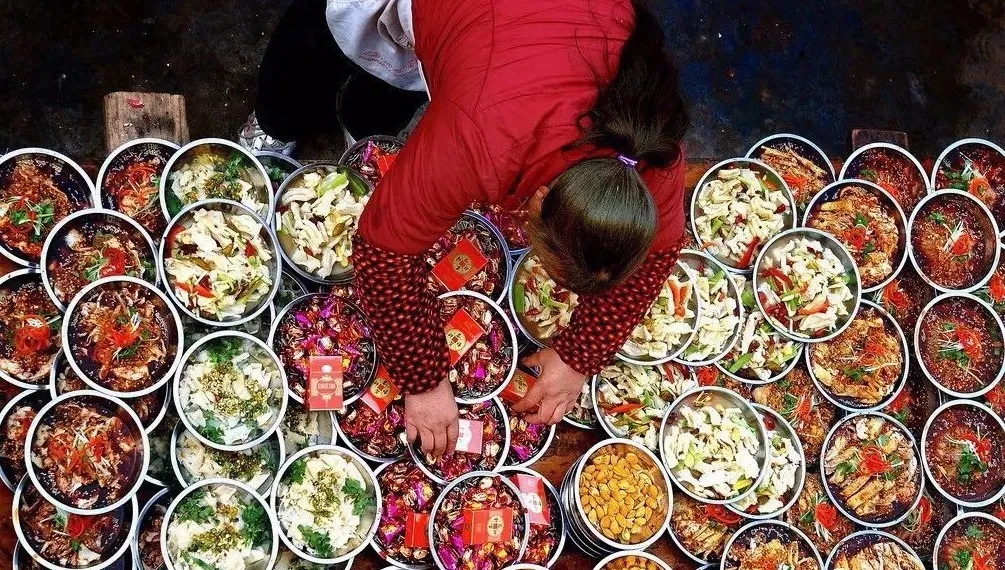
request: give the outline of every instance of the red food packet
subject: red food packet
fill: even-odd
[[[543,480],[539,477],[522,473],[517,473],[510,478],[520,490],[521,500],[527,509],[530,523],[548,527],[551,521],[550,508]]]
[[[459,241],[455,247],[433,267],[432,274],[436,280],[448,290],[455,291],[460,289],[479,271],[489,262],[475,242],[467,238]]]
[[[508,382],[499,396],[503,400],[511,404],[516,404],[524,398],[536,381],[536,377],[529,373],[518,368],[515,373],[512,379]]]
[[[339,354],[335,356],[310,356],[309,365],[309,372],[307,380],[307,393],[304,403],[307,411],[332,410],[343,410],[343,390],[342,358]]]
[[[429,548],[429,543],[427,529],[430,515],[427,513],[415,513],[411,512],[407,514],[406,521],[404,542],[404,546],[411,548]]]
[[[378,414],[382,414],[387,407],[395,398],[399,392],[399,388],[393,384],[387,371],[383,365],[379,365],[375,377],[368,389],[361,398],[362,402]]]
[[[483,432],[483,422],[476,420],[458,419],[458,436],[454,451],[467,453],[478,454],[482,454]]]
[[[478,545],[488,543],[504,542],[512,538],[513,528],[513,511],[509,509],[481,509],[477,510],[465,509],[462,515],[463,524],[462,531],[462,542],[466,545]]]
[[[486,332],[476,320],[465,309],[459,309],[446,324],[444,328],[450,359],[451,366],[456,365],[466,353]]]

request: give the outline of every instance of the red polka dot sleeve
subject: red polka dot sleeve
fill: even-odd
[[[449,358],[436,296],[427,286],[428,267],[421,255],[394,253],[373,245],[357,234],[354,243],[353,263],[355,272],[354,284],[361,303],[373,326],[375,339],[382,363],[403,393],[410,394],[426,392],[436,387],[449,373]]]
[[[639,269],[629,278],[605,293],[582,298],[573,313],[570,325],[559,334],[552,345],[564,363],[582,374],[591,375],[599,373],[602,368],[611,362],[634,328],[642,319],[657,296],[662,285],[669,276],[676,262],[684,242],[681,238],[672,247],[650,254]]]

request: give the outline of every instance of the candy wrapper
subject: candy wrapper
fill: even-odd
[[[529,212],[525,208],[512,211],[505,210],[497,205],[484,207],[478,206],[473,208],[479,212],[498,229],[505,239],[511,252],[526,249],[529,245],[529,240],[525,229],[525,225]]]
[[[379,470],[377,477],[382,494],[383,506],[380,523],[372,543],[384,559],[396,563],[415,565],[431,565],[433,562],[429,547],[409,547],[406,538],[410,515],[430,513],[435,499],[442,492],[442,486],[431,480],[412,462],[403,460],[388,464]],[[423,542],[415,539],[426,537],[426,527],[422,526],[421,537],[412,532],[412,544]]]
[[[547,567],[559,555],[563,545],[564,521],[564,514],[561,508],[557,491],[537,472],[522,468],[505,468],[500,472],[507,476],[519,487],[518,477],[525,478],[529,477],[540,479],[544,494],[547,502],[548,524],[535,524],[532,509],[529,509],[530,521],[530,528],[528,544],[520,561]],[[528,502],[525,497],[524,504]]]
[[[345,403],[350,403],[360,396],[375,374],[377,356],[370,326],[360,309],[352,303],[338,297],[319,294],[312,294],[300,298],[290,305],[277,322],[271,336],[271,343],[286,370],[291,395],[298,400],[303,401],[311,356],[342,356],[343,398]]]
[[[487,402],[469,405],[458,405],[459,419],[481,422],[482,428],[482,445],[480,454],[462,452],[458,451],[447,453],[436,460],[429,454],[424,453],[414,444],[409,448],[418,466],[435,480],[445,484],[469,472],[481,470],[494,471],[505,458],[509,445],[508,428],[503,410],[498,400],[494,399]]]
[[[508,466],[523,465],[528,465],[538,460],[546,452],[554,434],[555,427],[542,424],[534,424],[527,422],[524,416],[515,414],[511,411],[509,403],[504,403],[509,418],[510,436],[510,446],[504,464]]]
[[[527,525],[524,508],[517,493],[511,484],[499,475],[487,476],[475,476],[463,480],[443,494],[433,514],[433,546],[438,566],[446,570],[500,570],[509,566],[518,560],[527,543]],[[513,512],[511,533],[508,540],[467,546],[462,537],[466,512],[486,510],[509,510]]]
[[[469,240],[477,246],[478,251],[485,260],[484,266],[463,282],[463,289],[480,293],[492,299],[498,299],[504,290],[508,271],[508,250],[495,228],[477,214],[465,212],[455,225],[426,252],[426,261],[431,271],[443,259],[453,252],[463,240]],[[432,290],[439,294],[450,290],[431,274],[429,280],[429,285]]]
[[[441,297],[440,316],[445,323],[455,322],[456,318],[467,313],[483,332],[472,344],[465,343],[466,351],[455,351],[448,332],[448,346],[451,350],[454,363],[449,373],[449,379],[454,388],[455,395],[462,403],[484,400],[499,392],[515,371],[515,335],[511,327],[506,321],[500,309],[484,299],[465,293]],[[458,355],[455,360],[454,353]]]
[[[404,401],[399,395],[381,413],[377,413],[360,399],[346,406],[346,411],[337,413],[336,417],[342,436],[352,448],[368,459],[375,461],[387,461],[403,457],[407,450],[405,442]]]
[[[351,149],[341,162],[354,170],[375,187],[382,179],[393,163],[404,144],[401,140],[388,137],[371,137],[360,141],[361,144]]]

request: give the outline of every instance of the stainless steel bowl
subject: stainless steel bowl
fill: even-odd
[[[556,423],[546,427],[548,432],[546,437],[540,448],[527,459],[524,461],[520,462],[512,455],[513,449],[512,441],[506,457],[504,460],[505,469],[517,469],[529,467],[541,459],[546,454],[554,440],[557,427]],[[511,412],[507,412],[510,421],[516,416]],[[514,463],[509,463],[511,456],[514,460]],[[512,427],[510,433],[512,438]]]
[[[561,497],[558,491],[549,480],[539,473],[524,466],[506,466],[498,472],[503,475],[520,474],[528,475],[540,478],[550,499],[561,507]],[[545,566],[550,567],[554,565],[559,559],[564,548],[566,537],[565,527],[566,525],[566,517],[564,512],[561,508],[556,512],[550,509],[549,513],[552,518],[552,526],[557,526],[560,532],[559,542],[551,556],[546,562]],[[558,522],[554,522],[557,516]]]
[[[86,223],[116,225],[121,231],[134,233],[133,237],[145,244],[148,248],[142,253],[147,254],[147,260],[150,264],[150,269],[141,273],[152,273],[145,280],[157,286],[159,281],[156,271],[156,251],[151,237],[137,222],[125,215],[113,210],[97,209],[88,209],[75,212],[59,221],[50,231],[43,245],[40,267],[42,275],[42,280],[46,290],[55,305],[61,310],[65,311],[68,303],[71,299],[62,300],[51,283],[55,277],[49,274],[49,263],[56,260],[52,249],[68,238],[68,232],[77,229]],[[143,278],[142,274],[138,278]]]
[[[208,447],[225,451],[237,451],[248,449],[265,441],[278,429],[286,410],[288,399],[287,379],[284,367],[269,345],[249,334],[235,331],[220,331],[204,337],[187,349],[182,359],[182,364],[174,375],[172,387],[175,398],[176,410],[184,426],[202,443]],[[270,387],[272,389],[280,389],[281,397],[272,422],[258,435],[250,440],[238,443],[226,444],[212,441],[199,432],[188,416],[181,400],[181,383],[187,369],[197,355],[210,343],[222,339],[238,340],[246,347],[250,344],[250,350],[257,350],[275,365],[278,376]]]
[[[26,268],[13,271],[0,277],[0,299],[24,286],[33,283],[42,284],[41,271],[36,268]],[[45,388],[56,359],[62,352],[61,348],[53,355],[48,368],[40,370],[38,374],[26,379],[16,377],[0,368],[0,378],[14,386],[19,388],[32,390]],[[0,337],[0,345],[9,346],[6,334]],[[52,324],[59,323],[55,319],[50,326],[50,332]],[[58,307],[53,306],[54,311],[59,311]]]
[[[150,449],[148,437],[134,411],[120,399],[91,390],[84,390],[66,394],[50,401],[38,413],[29,428],[26,438],[26,453],[33,448],[34,439],[40,424],[55,407],[70,400],[80,400],[88,404],[120,409],[125,415],[123,422],[129,421],[140,440],[141,466],[133,475],[133,480],[128,483],[128,490],[117,500],[109,504],[88,509],[79,508],[60,501],[51,493],[48,487],[43,485],[34,461],[27,461],[28,476],[43,498],[70,513],[82,515],[96,515],[111,512],[120,507],[133,498],[142,484],[149,465],[150,457]]]
[[[623,552],[615,552],[603,558],[594,568],[594,570],[603,570],[608,565],[619,559],[628,557],[643,558],[647,560],[658,567],[662,570],[671,570],[670,566],[661,559],[654,555],[647,552],[634,550]]]
[[[312,556],[295,546],[280,523],[276,524],[277,531],[283,543],[300,558],[316,564],[329,565],[347,561],[366,548],[375,534],[380,522],[382,507],[382,494],[374,472],[363,459],[350,451],[336,446],[320,445],[305,449],[287,458],[280,468],[269,497],[269,506],[272,513],[277,513],[280,493],[285,486],[284,477],[291,465],[302,457],[319,454],[332,454],[340,456],[346,461],[352,463],[363,477],[367,493],[373,493],[376,505],[372,514],[364,513],[357,528],[363,538],[359,545],[347,551],[340,551],[333,558],[325,559]]]
[[[583,385],[579,400],[574,409],[564,415],[562,419],[565,423],[577,428],[590,431],[597,429],[600,419],[596,417],[594,399],[592,395],[591,382],[587,382]],[[592,417],[594,423],[585,423],[577,419],[570,414],[576,409],[586,410]]]
[[[16,544],[34,561],[51,570],[77,570],[73,567],[64,567],[43,558],[28,539],[28,533],[22,528],[20,510],[22,498],[26,490],[33,482],[28,477],[24,477],[15,488],[12,501],[12,509],[11,518],[17,540]],[[135,493],[125,499],[119,507],[123,510],[122,516],[123,528],[120,532],[121,543],[115,545],[115,550],[106,560],[87,567],[87,570],[100,570],[111,567],[122,561],[125,557],[125,552],[130,547],[131,538],[136,532],[138,520],[138,505]],[[61,509],[59,504],[51,501],[41,489],[37,489],[44,499]]]
[[[724,273],[729,297],[733,299],[736,305],[733,314],[738,318],[738,323],[720,351],[700,360],[689,360],[686,354],[687,348],[701,336],[701,320],[709,318],[711,307],[708,303],[702,302],[702,310],[706,312],[697,319],[698,323],[690,341],[685,346],[683,350],[673,360],[687,366],[702,366],[714,363],[724,357],[731,349],[740,336],[744,322],[744,312],[741,300],[741,293],[728,269],[713,257],[704,253],[693,250],[685,249],[680,252],[678,263],[688,268],[694,275],[698,275],[702,270],[710,267],[715,271],[720,271]]]
[[[679,261],[675,265],[672,276],[678,277],[678,281],[683,281],[689,284],[691,293],[686,305],[686,310],[690,310],[694,316],[690,318],[685,318],[684,322],[688,324],[691,330],[690,334],[686,335],[675,344],[669,347],[666,353],[659,357],[649,355],[631,356],[627,353],[624,346],[616,353],[616,357],[620,360],[634,364],[648,366],[663,364],[676,358],[694,339],[698,331],[698,323],[701,317],[703,307],[695,287],[695,274],[684,264]],[[638,326],[643,326],[648,315],[648,310],[646,314]]]
[[[734,158],[719,162],[706,171],[695,187],[691,197],[689,212],[689,217],[692,233],[696,241],[700,244],[700,240],[696,220],[703,212],[698,205],[698,198],[707,183],[713,179],[720,170],[736,168],[747,168],[773,180],[776,186],[783,194],[786,199],[787,210],[782,214],[783,222],[783,231],[796,227],[795,203],[785,182],[777,172],[762,161],[748,158]],[[719,262],[734,272],[745,274],[749,274],[752,266],[744,267],[738,267],[732,260],[710,253]]]
[[[431,510],[427,530],[429,542],[435,565],[439,568],[445,567],[438,554],[436,546],[435,523],[436,516],[445,497],[459,486],[470,480],[474,480],[484,477],[489,477],[499,481],[519,499],[520,495],[519,491],[509,479],[496,472],[480,471],[474,471],[458,478],[447,485],[437,498]],[[523,535],[520,539],[521,546],[515,560],[521,559],[528,543],[530,526],[529,517],[525,511],[523,515],[524,523],[524,530]]]
[[[170,220],[193,204],[180,203],[180,208],[176,210],[170,208],[166,198],[171,192],[171,175],[191,161],[196,156],[206,154],[222,157],[226,160],[231,156],[237,154],[247,161],[253,173],[261,178],[253,178],[253,189],[257,202],[263,205],[264,211],[254,212],[264,220],[266,225],[270,224],[274,214],[273,206],[274,194],[267,172],[262,164],[250,151],[231,141],[217,138],[206,138],[193,141],[181,147],[168,161],[161,176],[159,193],[162,212],[165,218]]]
[[[599,397],[601,384],[608,381],[600,377],[602,373],[591,376],[589,382],[594,408],[594,412],[602,429],[612,438],[622,438],[633,439],[626,433],[614,426],[609,414],[601,407]],[[637,367],[646,370],[655,370],[662,380],[668,379],[664,365],[649,367],[642,367],[636,364],[624,363],[614,363],[603,370],[616,365],[631,367]],[[697,387],[697,381],[694,376],[693,369],[681,367],[689,376],[684,378],[684,387],[681,393]],[[672,403],[680,394],[671,393],[666,400],[667,403],[662,415],[655,419],[661,420]],[[657,452],[659,448],[657,441],[657,448],[649,451]]]
[[[295,405],[288,406],[278,433],[282,433],[287,454],[291,455],[309,447],[320,445],[335,445],[337,441],[337,433],[335,425],[334,413],[330,411],[322,411],[308,412]],[[316,431],[307,434],[306,445],[302,445],[297,441],[292,440],[291,430],[286,421],[293,419],[296,414],[303,414],[316,417],[318,426]]]
[[[394,456],[385,456],[383,457],[367,453],[354,444],[343,430],[341,423],[344,419],[343,413],[337,412],[332,412],[335,429],[339,439],[343,442],[346,447],[358,455],[371,462],[377,464],[385,464],[393,462],[408,455],[407,449],[403,449],[401,454]],[[350,410],[350,406],[367,406],[361,400],[357,400],[350,404],[345,404],[343,411],[347,414]],[[402,433],[404,433],[404,426],[402,426]]]
[[[860,309],[855,318],[859,317],[864,309],[874,309],[889,327],[890,325],[896,333],[899,340],[903,365],[897,380],[889,394],[876,404],[867,406],[858,405],[851,399],[835,394],[822,382],[818,379],[814,371],[813,355],[817,345],[809,345],[805,352],[807,371],[816,389],[830,402],[842,409],[851,412],[864,412],[881,410],[896,398],[905,387],[908,378],[911,354],[909,350],[905,334],[896,321],[880,306],[870,301],[862,299]]]
[[[570,501],[568,517],[571,524],[586,532],[582,537],[603,553],[625,550],[644,550],[656,542],[663,533],[670,519],[672,508],[673,491],[666,473],[658,457],[645,447],[627,439],[606,439],[594,445],[570,468],[571,476],[563,487],[563,494],[568,494]],[[583,475],[583,471],[593,456],[607,447],[632,451],[649,467],[655,470],[661,477],[654,482],[664,493],[666,498],[666,511],[657,519],[659,523],[650,537],[637,543],[626,544],[614,541],[606,537],[590,522],[582,506],[583,498],[580,493],[579,484]]]
[[[756,304],[768,323],[784,336],[797,342],[812,343],[823,342],[834,338],[846,329],[857,312],[862,297],[861,282],[857,266],[854,260],[842,244],[828,234],[808,228],[798,228],[779,233],[763,247],[754,265],[752,284]],[[847,284],[853,295],[853,299],[845,305],[846,315],[837,319],[837,328],[827,334],[817,337],[810,337],[789,328],[768,315],[758,293],[761,281],[760,275],[765,259],[775,251],[798,238],[818,241],[824,248],[830,250],[839,260],[846,274],[853,273],[853,281]]]
[[[306,570],[304,561],[282,544],[280,544],[279,552],[273,570]],[[351,570],[355,559],[350,557],[347,561],[335,564],[321,566],[312,564],[311,568],[317,568],[325,570]],[[389,567],[385,570],[395,570],[394,567]]]
[[[720,570],[735,570],[736,566],[727,565],[730,550],[738,540],[745,539],[744,534],[755,532],[761,529],[777,538],[801,543],[813,556],[819,569],[823,570],[824,566],[819,553],[813,544],[805,534],[795,527],[785,522],[773,520],[765,520],[761,521],[753,521],[737,530],[727,542],[724,549],[724,554],[719,565]]]
[[[848,187],[858,187],[864,189],[877,198],[887,213],[892,215],[898,231],[897,253],[893,269],[887,277],[875,285],[862,288],[864,294],[879,291],[896,278],[907,261],[908,253],[908,235],[906,217],[898,202],[885,190],[877,184],[863,180],[851,179],[832,183],[820,191],[809,203],[803,216],[802,225],[810,228],[810,221],[818,212],[823,205],[837,200],[842,190]],[[831,236],[838,240],[839,236]]]
[[[1005,496],[1005,485],[993,494],[980,500],[970,500],[953,495],[941,486],[937,480],[928,459],[928,443],[931,426],[936,418],[943,412],[951,408],[970,408],[991,418],[1000,428],[999,436],[1005,439],[1005,422],[1000,416],[985,405],[977,401],[960,399],[947,402],[938,407],[929,417],[925,424],[920,444],[921,460],[929,480],[939,493],[955,504],[968,509],[978,509],[992,504]]]
[[[24,390],[10,399],[0,411],[0,426],[6,426],[8,418],[15,408],[24,405],[28,405],[37,412],[41,409],[52,399],[45,390]],[[21,477],[11,471],[12,462],[5,458],[0,458],[0,479],[7,488],[13,491],[20,481]],[[7,437],[5,428],[0,434],[0,444],[6,443]],[[24,468],[24,461],[18,462],[18,467]]]
[[[999,527],[1005,532],[1005,522],[1002,521],[988,514],[980,512],[968,512],[959,514],[948,522],[940,531],[936,539],[932,555],[932,568],[940,568],[939,561],[939,552],[941,548],[941,544],[948,530],[957,524],[961,524],[965,521],[979,518]]]
[[[970,294],[956,293],[946,293],[933,299],[920,311],[914,334],[914,348],[916,361],[927,379],[931,382],[942,392],[956,398],[974,398],[982,395],[993,389],[1001,380],[1005,372],[1005,362],[1000,366],[997,374],[992,381],[979,390],[971,393],[965,393],[952,390],[942,384],[927,367],[923,358],[920,346],[921,329],[925,318],[935,305],[952,298],[962,298],[978,304],[987,312],[997,329],[999,339],[1005,338],[1005,324],[990,305],[978,298]]]
[[[181,441],[182,435],[187,433],[195,437],[195,433],[179,421],[171,433],[171,467],[175,472],[175,476],[184,488],[212,478],[200,478],[182,463],[181,454]],[[286,458],[285,444],[280,433],[276,430],[270,437],[254,446],[238,451],[221,451],[225,455],[233,455],[243,452],[253,453],[261,449],[267,449],[275,459],[275,465],[281,465]],[[262,499],[268,497],[268,493],[275,481],[275,470],[273,469],[268,475],[257,487],[251,488],[251,481],[239,482],[254,490]],[[197,437],[196,442],[208,452],[213,448],[205,446]],[[227,477],[228,480],[237,481],[236,479]],[[225,476],[215,476],[219,478]]]
[[[269,180],[275,194],[283,182],[296,170],[303,167],[302,163],[296,160],[291,157],[278,152],[270,151],[259,151],[252,152],[270,175],[273,168],[280,170],[284,175],[283,180],[277,182],[270,177]]]
[[[66,359],[72,370],[89,388],[110,396],[118,397],[133,398],[151,393],[166,386],[181,363],[181,352],[184,346],[184,340],[182,335],[183,327],[177,311],[164,293],[148,282],[132,277],[119,276],[103,278],[86,286],[70,301],[63,319],[60,335]],[[89,300],[100,291],[106,289],[120,289],[127,286],[135,286],[146,290],[153,302],[160,304],[158,311],[167,322],[169,327],[173,324],[175,330],[167,330],[168,336],[173,334],[177,341],[177,348],[169,366],[160,378],[156,378],[150,385],[138,390],[123,392],[113,390],[103,385],[84,372],[73,350],[75,344],[70,337],[70,328],[81,305]]]
[[[766,137],[754,144],[746,153],[744,157],[759,159],[758,150],[764,146],[776,148],[787,144],[799,148],[800,154],[811,160],[829,173],[831,182],[836,181],[836,176],[833,163],[822,149],[810,140],[801,136],[789,133],[778,133]]]
[[[158,506],[166,510],[172,500],[174,495],[170,489],[164,488],[159,491],[150,498],[142,508],[138,517],[138,521],[135,532],[131,533],[131,550],[134,570],[148,570],[142,561],[142,554],[140,549],[139,540],[148,515],[152,515],[151,509]],[[159,570],[157,569],[148,569],[151,570]]]
[[[80,166],[67,156],[47,149],[37,148],[22,148],[0,156],[0,187],[5,187],[14,169],[19,163],[28,162],[32,163],[46,174],[53,183],[69,199],[72,211],[93,207],[94,185],[90,178]],[[4,243],[0,243],[0,254],[16,264],[27,267],[38,266],[39,260],[26,257],[20,252],[14,250]]]
[[[524,267],[528,260],[535,255],[532,249],[528,250],[516,258],[506,287],[508,308],[513,322],[521,334],[537,347],[544,347],[549,346],[552,338],[540,338],[531,332],[531,328],[524,322],[522,313],[516,310],[517,303],[515,299],[515,285],[520,274],[525,271]],[[554,336],[557,336],[557,331]]]
[[[170,221],[164,236],[169,235],[174,228],[181,226],[191,219],[195,210],[217,210],[227,215],[247,215],[253,217],[257,223],[261,225],[260,236],[265,245],[271,249],[272,259],[268,262],[269,272],[272,283],[270,290],[257,304],[247,309],[244,315],[237,319],[223,321],[201,316],[187,307],[178,297],[173,286],[167,286],[171,281],[168,277],[166,269],[166,254],[171,253],[165,250],[166,240],[161,241],[158,254],[158,272],[160,279],[165,285],[165,290],[172,301],[185,315],[202,324],[212,327],[232,327],[248,322],[267,310],[278,290],[282,266],[279,256],[279,245],[277,239],[263,219],[246,207],[236,202],[225,200],[207,200],[188,205]]]
[[[511,438],[508,415],[498,398],[494,397],[487,402],[492,404],[497,410],[499,414],[502,432],[504,437],[502,445],[498,455],[498,460],[491,472],[497,472],[506,466],[504,464],[510,446]],[[450,483],[438,473],[433,471],[433,467],[427,464],[424,458],[425,454],[421,449],[419,439],[418,438],[408,446],[410,456],[419,468],[431,479],[441,485],[446,485]],[[460,406],[466,406],[466,404],[461,403]]]
[[[800,462],[797,468],[794,485],[783,497],[788,496],[782,507],[772,512],[766,513],[750,513],[736,507],[734,503],[724,505],[729,510],[748,519],[761,520],[778,518],[796,504],[805,482],[807,467],[806,457],[800,440],[794,428],[784,417],[773,409],[756,403],[750,404],[762,417],[762,423],[764,417],[769,417],[775,427],[769,431],[765,422],[766,432],[773,431],[780,433],[791,442],[799,457]],[[774,456],[773,451],[769,449],[769,455]],[[770,467],[767,477],[770,477]]]
[[[306,174],[317,173],[323,177],[333,173],[345,173],[349,182],[349,187],[366,195],[371,194],[374,188],[354,171],[344,166],[326,162],[319,162],[310,164],[299,168],[287,177],[277,191],[274,200],[273,209],[276,213],[276,217],[271,226],[279,244],[279,250],[286,265],[291,268],[298,276],[311,282],[324,285],[347,283],[353,278],[353,269],[351,265],[335,267],[331,276],[321,277],[303,268],[292,260],[292,255],[294,246],[291,238],[283,230],[279,230],[279,219],[282,214],[284,198],[291,187],[298,187]]]
[[[119,211],[115,200],[105,190],[104,186],[106,176],[110,170],[122,168],[135,161],[140,161],[156,157],[164,166],[179,149],[179,145],[167,140],[155,138],[140,138],[126,142],[112,151],[101,165],[95,181],[95,189],[92,201],[96,207]],[[163,216],[163,211],[156,212],[161,220],[161,228],[169,220]],[[160,239],[159,231],[154,232],[152,228],[147,230],[156,233],[155,238]]]
[[[845,424],[862,417],[880,417],[902,433],[910,444],[915,460],[921,462],[920,457],[914,437],[905,426],[893,418],[885,414],[877,412],[852,413],[836,421],[828,433],[822,445],[818,469],[821,476],[822,485],[826,492],[831,502],[841,514],[859,526],[873,528],[885,528],[895,525],[905,519],[921,500],[925,487],[923,469],[919,464],[917,471],[917,490],[911,504],[899,515],[889,520],[881,521],[865,521],[851,512],[832,490],[825,469],[826,457],[833,437]]]
[[[33,570],[39,567],[48,568],[40,560],[40,556],[29,554],[25,548],[18,543],[14,550],[11,566],[11,570]],[[126,556],[122,555],[109,566],[107,570],[126,570]]]
[[[389,568],[400,568],[404,570],[425,570],[434,566],[432,563],[426,564],[414,564],[406,563],[396,559],[388,557],[386,550],[381,545],[376,534],[369,544],[380,558],[391,565]],[[407,459],[399,459],[387,462],[379,462],[374,469],[374,474],[379,486],[381,473],[389,467],[399,462],[407,462]],[[430,481],[431,485],[436,485],[435,482]],[[432,487],[435,493],[437,487]],[[431,551],[429,556],[432,557]]]
[[[858,166],[855,161],[861,156],[868,153],[886,151],[900,155],[908,161],[915,168],[926,188],[926,193],[930,194],[933,190],[928,184],[928,177],[918,159],[903,147],[888,143],[879,142],[867,144],[855,150],[844,162],[838,176],[838,180],[843,180],[853,178],[860,178]],[[917,211],[917,205],[912,210]],[[904,212],[908,214],[911,212]]]
[[[931,175],[928,181],[931,188],[936,190],[940,190],[937,186],[937,175],[940,168],[946,160],[953,152],[962,147],[971,146],[985,146],[998,153],[1005,162],[1005,149],[991,141],[980,138],[963,138],[952,143],[944,150],[940,154],[933,164]]]
[[[269,557],[262,561],[246,567],[246,570],[270,570],[274,566],[278,553],[279,541],[277,537],[279,526],[274,509],[270,509],[268,504],[248,486],[233,480],[218,478],[203,480],[184,489],[173,499],[167,509],[161,529],[161,547],[165,565],[168,570],[178,570],[168,549],[168,531],[175,511],[182,501],[197,492],[202,492],[206,489],[214,489],[219,486],[235,488],[235,495],[241,495],[244,499],[258,503],[268,516],[270,525],[270,537],[271,547]]]
[[[748,401],[733,391],[723,388],[711,386],[697,388],[683,394],[672,403],[663,419],[659,434],[660,455],[664,458],[662,467],[676,486],[688,495],[700,502],[712,504],[726,504],[738,501],[754,492],[768,474],[768,462],[770,451],[768,446],[767,433],[760,415]],[[666,442],[669,427],[680,418],[680,409],[686,406],[693,409],[702,407],[707,405],[719,405],[725,408],[735,408],[740,410],[745,420],[755,430],[758,440],[758,449],[754,457],[758,464],[759,470],[756,480],[744,491],[731,497],[717,498],[703,497],[681,482],[667,466],[666,459],[669,453]]]
[[[512,354],[510,367],[502,381],[490,393],[475,395],[462,395],[455,388],[455,399],[461,404],[474,404],[492,400],[500,394],[515,374],[519,358],[517,344],[517,338],[513,325],[502,309],[496,302],[481,294],[473,291],[462,290],[444,293],[437,298],[441,301],[457,297],[466,297],[476,299],[489,307],[490,311],[501,321],[505,329],[504,335],[508,339]]]
[[[981,201],[968,193],[957,190],[941,190],[923,198],[911,214],[908,223],[909,256],[914,269],[924,281],[939,292],[971,292],[979,288],[989,281],[998,264],[1001,253],[998,225],[990,211]],[[955,201],[968,211],[969,218],[977,228],[976,234],[984,243],[986,251],[994,252],[984,273],[974,275],[969,286],[954,288],[942,285],[929,276],[919,261],[913,246],[913,237],[915,230],[915,223],[918,214],[928,203],[944,202]]]

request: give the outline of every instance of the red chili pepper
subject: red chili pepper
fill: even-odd
[[[838,521],[837,510],[833,505],[825,502],[821,502],[816,505],[814,512],[814,517],[817,522],[827,530],[833,530]]]
[[[744,253],[738,261],[737,263],[738,267],[743,268],[749,267],[751,263],[753,256],[755,250],[760,243],[760,237],[755,236],[748,245]]]
[[[809,315],[824,312],[829,308],[829,302],[825,296],[820,296],[820,297],[807,305],[797,310],[797,315]]]
[[[137,98],[127,98],[126,103],[131,107],[137,109],[141,109],[145,107],[143,101]]]
[[[896,311],[905,312],[909,304],[909,300],[906,294],[900,286],[899,280],[895,280],[884,287],[882,294],[882,301],[888,308],[892,308]]]
[[[883,474],[890,470],[892,466],[887,459],[885,453],[878,446],[870,445],[862,449],[862,461],[859,467],[859,471],[867,475],[872,475]]]
[[[642,404],[638,403],[632,403],[626,402],[608,409],[607,412],[611,414],[629,413],[642,408]]]
[[[882,188],[896,200],[900,201],[901,198],[899,190],[894,184],[884,181],[880,180],[875,183]]]
[[[126,272],[126,255],[124,251],[118,248],[110,247],[101,252],[105,262],[99,270],[99,277],[104,277],[124,275]]]
[[[787,291],[793,288],[793,284],[789,277],[784,274],[781,270],[776,267],[770,267],[763,270],[765,275],[772,278],[776,283],[777,288],[780,290]]]
[[[1005,281],[999,273],[993,274],[989,283],[989,288],[988,290],[989,296],[995,303],[999,303],[1005,300]]]
[[[682,318],[685,314],[685,308],[684,303],[685,289],[686,285],[677,286],[673,281],[667,281],[673,297],[675,317]]]
[[[245,251],[244,249],[245,256],[250,257],[257,255],[257,250],[250,241],[246,240],[245,245]]]
[[[182,282],[175,282],[175,286],[180,289],[189,293],[208,298],[212,298],[213,296],[212,291],[208,288],[202,285],[196,284],[197,285],[192,285]]]
[[[722,505],[716,504],[705,504],[703,507],[706,516],[724,525],[731,525],[739,523],[741,520],[741,516],[728,510]]]
[[[991,186],[987,178],[983,176],[976,176],[970,180],[968,187],[968,192],[980,198],[984,198],[992,192]]]
[[[931,502],[928,498],[923,496],[918,506],[918,520],[921,525],[927,525],[931,520],[933,516],[933,508]]]
[[[794,409],[794,413],[795,417],[804,422],[809,421],[812,411],[812,398],[806,395],[800,395],[797,403]]]
[[[987,438],[978,438],[973,432],[966,432],[960,437],[964,440],[972,443],[976,451],[976,454],[982,462],[987,462],[989,459],[988,455],[990,454],[992,445],[990,440]]]
[[[851,249],[858,251],[864,249],[867,237],[866,228],[859,226],[855,226],[842,233],[841,239]]]
[[[982,554],[978,552],[973,552],[973,570],[992,570],[992,553]]]
[[[169,257],[173,251],[175,238],[176,238],[178,234],[184,230],[183,226],[177,225],[170,230],[165,238],[167,254]]]
[[[70,538],[78,538],[92,525],[92,518],[68,513],[65,531]]]
[[[955,256],[962,256],[969,255],[974,245],[974,240],[968,231],[964,231],[954,242],[949,251]]]
[[[783,174],[782,178],[790,190],[795,190],[797,194],[805,189],[808,183],[808,179],[802,176],[791,174]]]
[[[776,424],[774,420],[771,416],[767,415],[763,415],[762,420],[767,430],[773,430],[776,428]]]
[[[1000,413],[1005,409],[1005,384],[1000,383],[991,390],[985,394],[985,398],[992,408]]]
[[[911,405],[913,401],[908,389],[903,389],[894,399],[888,406],[888,409],[896,413],[901,411],[907,406]]]
[[[46,349],[50,346],[50,329],[47,322],[42,316],[30,314],[21,317],[20,322],[14,332],[13,338],[15,351],[20,355],[33,354],[40,352]]]
[[[954,330],[955,333],[964,353],[972,360],[981,360],[981,344],[980,337],[976,331],[965,326],[957,325]]]
[[[714,366],[708,365],[696,369],[695,373],[697,378],[698,384],[701,386],[713,386],[717,384],[719,373],[717,369]]]

